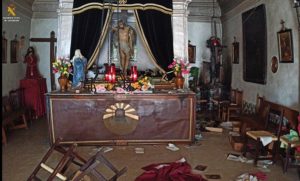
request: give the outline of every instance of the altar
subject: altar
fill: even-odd
[[[108,93],[102,94],[80,93],[79,94],[71,93],[52,92],[46,94],[47,106],[47,112],[50,142],[53,144],[57,138],[62,138],[62,144],[69,144],[76,143],[82,145],[101,145],[105,144],[110,145],[147,144],[167,143],[171,142],[176,143],[190,143],[194,141],[195,115],[195,93],[189,92],[164,93],[160,92],[149,94],[114,94]]]

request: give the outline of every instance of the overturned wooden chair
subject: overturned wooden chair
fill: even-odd
[[[119,177],[124,174],[127,170],[127,167],[122,168],[124,169],[119,170],[112,165],[102,154],[100,151],[97,154],[90,158],[86,164],[82,166],[80,170],[77,173],[72,180],[73,181],[81,181],[81,179],[83,179],[85,175],[91,174],[95,177],[100,181],[116,181],[118,177]],[[114,172],[114,175],[110,178],[108,179],[103,176],[97,169],[98,166],[101,166],[102,163],[104,165]]]
[[[83,166],[86,162],[86,160],[78,155],[75,151],[76,145],[74,144],[68,147],[63,147],[60,143],[61,139],[57,139],[56,141],[51,147],[41,161],[34,170],[33,172],[27,180],[30,181],[40,180],[44,180],[51,181],[57,178],[61,180],[68,180],[64,173],[70,165],[72,162],[80,167]],[[63,154],[63,156],[60,160],[57,165],[54,169],[47,165],[46,162],[51,155],[54,151],[56,151],[62,154]],[[47,179],[41,179],[37,177],[38,172],[42,169],[43,169],[51,174],[50,175]]]

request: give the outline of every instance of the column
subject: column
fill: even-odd
[[[174,56],[181,57],[185,59],[189,58],[188,57],[188,18],[189,11],[187,10],[188,6],[188,4],[192,1],[190,0],[173,0],[173,14],[172,18],[173,28],[173,40],[174,52]]]

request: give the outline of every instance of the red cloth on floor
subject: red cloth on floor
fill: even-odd
[[[45,115],[46,111],[45,107],[46,107],[45,95],[43,94],[47,93],[46,79],[44,78],[40,78],[36,79],[24,79],[20,80],[20,87],[23,88],[24,88],[24,93],[25,105],[32,108],[34,110],[35,114],[35,116],[40,117]]]
[[[135,181],[207,181],[200,175],[191,173],[191,166],[186,162],[175,162],[171,163],[168,163],[152,164],[142,168],[145,172],[136,178]]]

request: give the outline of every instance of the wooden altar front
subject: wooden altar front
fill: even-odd
[[[141,94],[86,94],[82,93],[80,94],[54,92],[46,94],[47,102],[47,111],[49,128],[49,132],[51,144],[59,137],[63,139],[62,143],[67,144],[76,143],[86,145],[106,144],[110,145],[127,144],[148,144],[174,142],[190,143],[194,141],[195,115],[195,94],[192,92],[171,94],[165,93]]]

